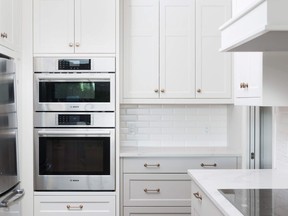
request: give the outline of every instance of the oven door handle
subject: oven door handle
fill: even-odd
[[[87,131],[89,132],[85,131],[81,132],[73,131],[63,131],[59,130],[61,131],[38,131],[38,134],[41,136],[56,136],[54,135],[59,136],[68,135],[77,137],[79,135],[90,135],[88,136],[95,135],[109,135],[112,133],[109,131]]]
[[[75,77],[68,77],[62,78],[58,77],[60,78],[54,77],[56,78],[38,78],[39,81],[43,82],[47,81],[45,82],[64,82],[68,80],[71,81],[80,82],[78,81],[84,82],[99,81],[103,82],[105,81],[109,81],[112,79],[108,78],[89,78],[91,79],[83,78],[75,79]]]
[[[25,193],[24,190],[25,189],[16,189],[12,190],[11,194],[5,198],[5,199],[0,202],[0,208],[5,208],[9,207],[10,204],[16,201],[22,197],[23,197]],[[13,199],[14,198],[16,199]]]

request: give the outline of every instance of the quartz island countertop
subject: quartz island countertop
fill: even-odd
[[[217,189],[288,189],[288,171],[284,170],[269,169],[253,170],[238,169],[236,170],[188,170],[188,174],[192,179],[201,189],[206,195],[222,213],[226,216],[243,216],[243,214],[232,205]]]

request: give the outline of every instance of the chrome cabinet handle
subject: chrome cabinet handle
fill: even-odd
[[[149,164],[145,163],[144,166],[144,167],[148,168],[149,167],[160,167],[160,166],[159,162],[158,164]]]
[[[201,167],[217,167],[217,164],[216,163],[212,164],[207,164],[201,163]]]
[[[157,93],[160,91],[157,89],[155,89],[154,92]]]
[[[77,46],[75,47],[80,47],[80,43],[78,42],[77,41],[75,45]]]
[[[159,188],[157,189],[149,189],[145,188],[144,191],[146,193],[160,193],[160,189]]]
[[[68,205],[66,206],[68,210],[82,210],[83,209],[83,205],[76,206],[72,206]]]
[[[165,93],[165,89],[161,89],[161,93]]]
[[[69,43],[69,47],[73,47],[75,45],[73,43]]]
[[[194,197],[200,200],[202,200],[202,197],[199,192],[195,192],[197,193],[193,193]]]
[[[248,83],[243,83],[245,82],[241,83],[240,84],[240,88],[248,88],[249,87]]]
[[[7,33],[3,32],[2,34],[1,32],[1,37],[4,38],[8,38],[8,37]]]

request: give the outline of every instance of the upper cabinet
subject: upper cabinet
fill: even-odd
[[[0,0],[0,45],[1,45],[11,50],[16,50],[19,48],[20,44],[20,13],[20,9],[19,0]]]
[[[288,20],[287,16],[288,0],[249,0],[234,0],[238,6],[240,12],[220,28],[222,37],[221,51],[233,51],[231,52],[243,51],[247,52],[254,51],[258,51],[262,52],[267,51],[288,51]]]
[[[124,56],[123,65],[122,88],[122,102],[127,103],[137,103],[141,102],[154,103],[211,103],[213,99],[222,99],[222,102],[231,102],[231,62],[230,55],[218,52],[220,45],[220,33],[217,28],[231,16],[231,4],[229,0],[123,0],[123,7],[123,52]]]
[[[65,54],[78,53],[115,54],[116,40],[116,9],[115,0],[34,0],[34,53],[40,54],[61,53]]]

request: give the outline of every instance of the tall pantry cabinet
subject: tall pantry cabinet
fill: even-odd
[[[220,35],[217,28],[231,16],[231,0],[123,0],[123,52],[124,56],[123,79],[123,98],[124,102],[133,102],[134,99],[141,99],[143,101],[151,99],[158,99],[158,103],[162,99],[218,99],[231,98],[231,63],[230,54],[218,52],[220,45]]]
[[[68,54],[79,53],[110,54],[115,53],[116,31],[116,7],[115,0],[38,0],[34,2],[34,54],[64,53]]]

